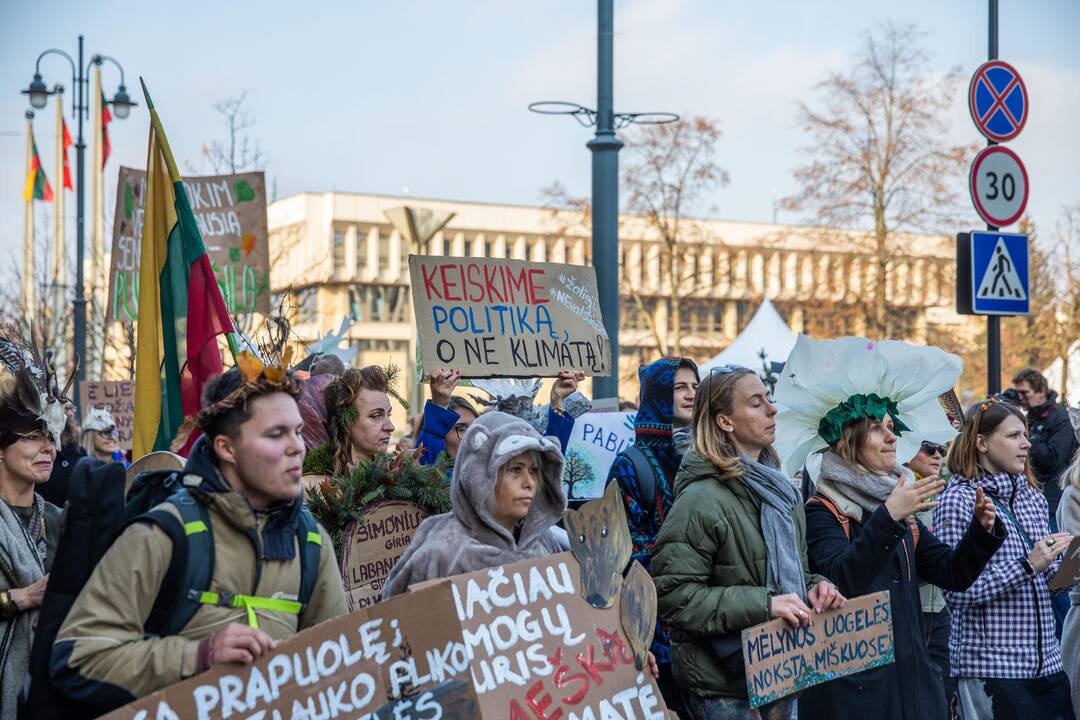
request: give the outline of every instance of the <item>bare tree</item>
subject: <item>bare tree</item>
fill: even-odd
[[[922,34],[914,26],[889,24],[864,34],[862,47],[849,71],[832,73],[818,85],[820,107],[816,109],[800,102],[799,121],[814,141],[806,150],[810,161],[793,172],[802,190],[781,202],[786,209],[811,211],[814,221],[831,227],[871,229],[874,266],[869,285],[872,305],[867,331],[880,337],[890,337],[893,326],[888,307],[888,280],[895,246],[894,233],[905,230],[930,230],[946,225],[959,209],[959,192],[967,161],[976,147],[948,145],[946,115],[962,80],[957,67],[942,75],[929,69],[927,54],[921,49]]]
[[[633,283],[623,282],[623,289],[630,294],[660,354],[682,354],[681,301],[700,292],[696,264],[687,261],[698,253],[695,245],[704,239],[705,229],[695,214],[704,214],[706,202],[713,191],[729,182],[728,173],[716,164],[714,157],[721,134],[715,119],[695,117],[669,124],[646,126],[628,135],[621,181],[625,194],[624,208],[632,215],[620,218],[620,237],[630,225],[640,232],[642,224],[659,238],[659,261],[664,288],[670,300],[671,311],[665,319],[656,317],[642,289]],[[559,236],[573,230],[587,236],[591,219],[591,202],[586,198],[572,196],[557,182],[540,192]]]
[[[212,107],[220,115],[225,126],[225,138],[218,140],[213,140],[203,146],[202,156],[209,164],[214,174],[233,174],[242,172],[264,170],[266,162],[260,141],[248,132],[255,124],[255,117],[245,106],[247,92],[245,91],[238,96],[218,101]]]

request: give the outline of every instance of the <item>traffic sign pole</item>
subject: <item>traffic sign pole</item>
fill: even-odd
[[[1001,391],[1001,347],[1000,316],[990,314],[987,318],[987,394],[992,395]],[[989,4],[988,33],[988,61],[998,60],[998,0],[988,0]],[[996,231],[998,228],[987,223],[987,231]],[[991,146],[996,144],[993,140],[987,139],[987,145]]]

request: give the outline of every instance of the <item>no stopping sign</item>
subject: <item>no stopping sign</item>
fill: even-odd
[[[1029,186],[1026,170],[1018,156],[1006,147],[996,145],[985,148],[978,154],[972,164],[969,179],[970,192],[975,209],[988,224],[1000,228],[1013,224],[1022,216],[1028,200]]]

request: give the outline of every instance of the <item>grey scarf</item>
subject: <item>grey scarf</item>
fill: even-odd
[[[4,501],[0,500],[0,590],[27,587],[44,575],[45,554],[44,533],[40,541],[31,537],[21,521]],[[36,611],[22,613],[9,621],[0,619],[0,717],[13,718],[17,711],[17,697],[23,685],[25,676],[28,669],[33,635],[32,624]],[[44,511],[44,502],[40,496],[35,494],[34,501],[38,518]]]
[[[863,513],[863,517],[871,514],[884,503],[897,484],[898,478],[907,469],[898,466],[889,474],[872,473],[861,467],[852,467],[837,455],[830,451],[823,456],[819,478],[818,488],[822,493],[841,504],[841,510],[845,512],[844,502],[857,506]],[[908,476],[906,480],[911,481],[914,476]]]
[[[774,594],[794,593],[806,601],[805,579],[793,516],[796,506],[800,501],[800,494],[794,483],[779,470],[750,459],[744,455],[741,459],[743,466],[743,482],[760,511],[760,523],[766,547],[767,569],[767,589]]]

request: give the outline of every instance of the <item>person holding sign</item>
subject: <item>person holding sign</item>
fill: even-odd
[[[977,581],[967,589],[943,588],[953,616],[950,655],[953,676],[958,678],[959,713],[966,720],[994,717],[1074,718],[1071,693],[1056,635],[1049,585],[1072,538],[1068,532],[1050,533],[1047,500],[1032,474],[1026,421],[1020,409],[1011,404],[991,398],[968,409],[963,430],[949,454],[948,465],[954,477],[935,512],[935,522],[942,540],[955,546],[962,543],[963,528],[970,523],[972,502],[988,504],[1004,519],[1009,534]]]
[[[776,411],[761,380],[747,367],[721,366],[713,369],[697,388],[692,417],[693,449],[685,455],[675,481],[675,500],[657,536],[652,555],[652,573],[656,583],[660,618],[670,627],[674,679],[683,688],[685,713],[692,720],[762,717],[777,720],[791,717],[792,699],[785,698],[755,710],[750,709],[740,631],[778,617],[797,627],[809,624],[815,612],[843,607],[846,600],[825,577],[811,574],[807,567],[804,514],[796,484],[779,470],[779,460],[772,446],[776,435]]]
[[[1080,708],[1080,588],[1074,587],[1070,594],[1071,606],[1064,622],[1061,645],[1064,668],[1069,678],[1071,688],[1073,708]],[[1062,475],[1060,482],[1062,493],[1057,512],[1058,528],[1075,536],[1080,534],[1080,452]]]
[[[304,458],[303,423],[296,400],[300,389],[285,360],[267,365],[250,353],[240,352],[237,366],[209,380],[195,424],[204,434],[193,445],[182,474],[182,489],[128,526],[99,561],[61,626],[51,653],[50,673],[54,687],[76,702],[101,714],[218,665],[253,662],[286,637],[347,612],[345,594],[330,538],[303,506],[301,468]],[[171,527],[186,541],[186,569],[169,596],[169,571],[177,546]],[[209,566],[209,576],[199,580],[200,569]]]
[[[949,711],[940,671],[929,659],[921,628],[920,582],[925,580],[945,590],[961,591],[971,586],[1005,538],[1005,530],[988,499],[972,497],[966,505],[966,518],[955,539],[955,549],[937,539],[914,515],[934,507],[932,499],[945,485],[933,475],[916,481],[912,471],[899,463],[914,458],[924,440],[943,443],[957,434],[937,398],[961,376],[961,359],[932,347],[920,347],[896,341],[873,342],[863,338],[816,341],[800,335],[777,384],[776,397],[782,409],[778,417],[778,443],[787,469],[805,467],[818,488],[806,508],[808,555],[811,569],[832,579],[842,593],[850,597],[889,591],[895,663],[874,667],[809,688],[799,698],[800,715],[855,720],[946,720]]]

